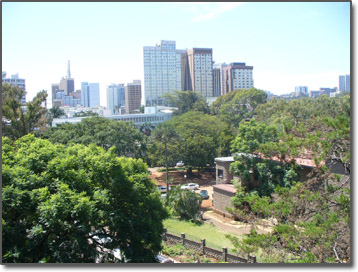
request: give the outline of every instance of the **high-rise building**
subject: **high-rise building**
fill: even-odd
[[[59,89],[64,91],[66,96],[73,92],[75,88],[74,87],[74,79],[70,78],[62,78],[59,84]]]
[[[214,64],[213,67],[213,96],[216,97],[220,96],[221,94],[221,72],[220,65],[218,64]]]
[[[107,87],[107,105],[109,109],[110,109],[112,114],[117,114],[122,111],[122,110],[125,106],[125,89],[124,84],[113,84],[113,83]]]
[[[246,66],[246,63],[239,63],[233,62],[235,63],[230,63],[230,65],[226,65],[222,68],[223,72],[223,79],[222,77],[223,84],[222,95],[226,94],[235,90],[242,89],[248,89],[252,87],[254,87],[253,74],[253,66]]]
[[[25,79],[23,79],[19,78],[18,73],[17,73],[13,75],[12,74],[10,78],[6,78],[6,72],[4,71],[2,71],[2,83],[6,83],[11,85],[14,86],[18,87],[24,90],[25,91],[23,97],[21,98],[21,102],[22,104],[26,104],[26,90]]]
[[[144,61],[144,78],[145,104],[148,106],[165,105],[161,95],[168,93],[172,93],[176,90],[182,90],[182,70],[181,57],[183,53],[183,50],[176,50],[176,45],[175,41],[166,41],[162,40],[160,45],[143,47]]]
[[[308,94],[308,87],[306,86],[296,86],[295,89],[295,97],[303,96],[307,96]]]
[[[185,81],[189,84],[184,88],[201,94],[205,98],[214,96],[213,89],[213,71],[212,48],[192,48],[187,51],[187,62],[188,72],[183,76],[187,78]]]
[[[95,83],[81,82],[81,104],[85,107],[91,107],[89,108],[95,107],[100,105],[99,85],[99,83]]]
[[[138,112],[141,105],[141,81],[139,80],[134,80],[133,83],[128,83],[126,87],[125,88],[125,98],[126,96],[125,103],[125,112],[128,114],[136,112]]]
[[[346,91],[350,92],[350,74],[345,74],[347,75],[340,75],[339,78],[339,91]]]

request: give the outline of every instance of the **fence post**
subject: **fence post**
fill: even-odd
[[[167,232],[167,228],[163,228],[163,232],[162,237],[164,241],[167,241],[167,234],[166,236]]]
[[[248,263],[256,263],[256,256],[250,254],[248,257]]]
[[[206,254],[205,253],[206,240],[205,239],[201,239],[201,250],[202,254]]]
[[[222,257],[225,262],[227,262],[227,248],[224,248],[223,246],[222,251]]]
[[[185,244],[185,233],[181,233],[182,243],[184,246]]]

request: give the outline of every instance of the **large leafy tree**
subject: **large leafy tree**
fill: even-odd
[[[240,241],[232,237],[233,242],[238,251],[249,254],[261,250],[261,259],[266,262],[350,262],[350,151],[350,96],[345,96],[334,98],[323,96],[315,100],[303,99],[290,101],[274,100],[259,106],[256,111],[256,121],[252,121],[246,124],[240,123],[239,134],[233,143],[233,151],[251,152],[258,155],[262,154],[269,158],[273,156],[281,159],[285,166],[289,166],[279,177],[281,181],[278,185],[274,182],[278,180],[273,167],[268,167],[267,161],[251,161],[252,165],[256,167],[259,179],[270,181],[272,186],[265,187],[266,182],[261,182],[261,190],[247,191],[238,184],[236,196],[232,198],[234,207],[231,211],[253,224],[253,231],[247,237]],[[316,168],[309,173],[304,183],[297,182],[297,173],[294,159],[290,165],[289,161],[301,155],[313,158],[316,163]],[[266,234],[258,234],[255,228],[258,219],[263,217],[276,220],[273,232]],[[233,165],[233,170],[245,175],[249,167],[240,157]],[[330,174],[329,164],[337,164],[345,167],[345,175]],[[266,137],[266,127],[275,127],[277,138]],[[320,163],[326,161],[327,166]]]
[[[137,158],[142,157],[146,149],[145,138],[146,136],[141,133],[131,124],[126,122],[111,120],[101,117],[92,117],[90,118],[84,118],[81,122],[73,124],[69,123],[60,124],[55,127],[51,127],[47,131],[40,135],[41,137],[49,140],[54,143],[60,143],[68,145],[74,143],[78,143],[86,145],[93,143],[106,149],[108,149],[114,146],[116,154],[120,156],[133,156]]]
[[[169,94],[165,94],[163,97],[171,106],[179,108],[173,113],[176,115],[181,115],[189,111],[200,111],[204,113],[209,113],[210,109],[203,96],[202,95],[192,91],[176,91],[173,93]]]
[[[211,106],[211,114],[217,115],[231,126],[238,127],[240,122],[245,119],[251,118],[255,115],[255,111],[257,107],[261,104],[266,103],[267,98],[267,94],[263,91],[255,88],[250,88],[252,89],[236,90],[225,95],[219,97]]]
[[[27,135],[14,142],[7,138],[3,138],[2,159],[2,212],[3,262],[31,263],[44,262],[50,263],[57,262],[63,263],[96,262],[99,248],[115,249],[119,247],[126,258],[132,262],[155,262],[155,256],[161,249],[161,234],[163,230],[162,220],[168,215],[162,205],[154,183],[150,180],[146,165],[140,160],[123,158],[118,158],[113,147],[107,151],[93,144],[88,147],[81,145],[66,146],[53,144],[49,141],[36,138],[32,135]]]
[[[177,140],[178,140],[178,134],[175,129],[173,125],[169,123],[162,123],[158,125],[158,127],[154,130],[153,134],[153,138],[164,145],[165,166],[166,168],[166,182],[167,192],[169,191],[169,187],[168,168],[168,144],[173,143]]]
[[[24,105],[20,102],[24,94],[24,90],[18,87],[13,86],[8,84],[2,84],[2,130],[3,136],[7,136],[13,139],[17,139],[32,132],[37,128],[44,124],[45,122],[44,118],[47,110],[41,106],[47,97],[47,92],[43,90],[37,94],[33,100]]]
[[[178,160],[182,160],[188,168],[188,174],[191,174],[192,168],[204,168],[207,164],[212,165],[214,162],[214,158],[223,154],[229,146],[229,144],[232,139],[232,132],[224,122],[214,116],[209,115],[196,111],[191,111],[167,121],[174,126],[179,135],[181,140],[177,142],[171,149],[178,155]],[[226,137],[220,137],[224,135]]]

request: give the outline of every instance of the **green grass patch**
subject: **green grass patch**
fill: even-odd
[[[212,247],[220,250],[224,247],[227,247],[230,251],[234,248],[231,242],[225,235],[228,234],[239,237],[237,234],[226,232],[212,225],[206,224],[205,223],[198,225],[189,221],[181,220],[174,218],[169,218],[164,221],[164,227],[166,227],[168,232],[176,235],[180,236],[181,232],[186,234],[186,238],[199,242],[203,239],[206,239],[206,246]]]

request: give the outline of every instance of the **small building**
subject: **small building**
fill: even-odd
[[[233,208],[233,206],[231,203],[231,199],[236,193],[236,189],[233,184],[215,184],[217,185],[213,185],[213,211],[225,217],[233,218],[233,216],[228,212],[226,208],[228,207]]]
[[[231,163],[235,161],[233,157],[218,157],[220,158],[215,158],[216,168],[216,184],[229,184],[233,178],[233,174],[230,171],[230,167]]]

